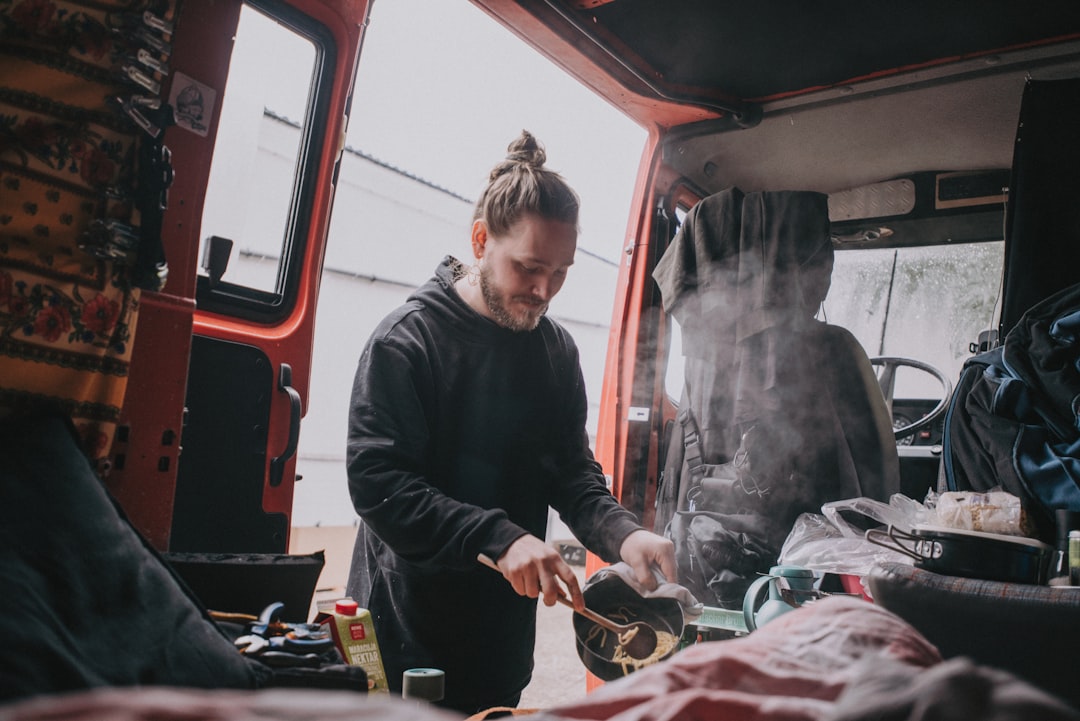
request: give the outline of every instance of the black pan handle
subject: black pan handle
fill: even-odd
[[[926,556],[921,555],[916,549],[905,546],[901,539],[918,542],[915,536],[899,530],[890,525],[887,532],[879,529],[866,529],[864,536],[867,541],[891,550],[899,552],[916,560],[927,560]]]

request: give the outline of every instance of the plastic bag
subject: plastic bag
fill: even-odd
[[[868,528],[893,527],[910,533],[916,525],[930,522],[935,494],[930,491],[926,505],[902,494],[893,494],[888,504],[864,496],[827,503],[822,506],[822,514],[802,514],[796,520],[781,549],[779,563],[803,566],[818,572],[865,577],[874,565],[884,562],[914,563],[911,556],[875,544],[865,539],[865,532]]]
[[[803,513],[797,518],[781,549],[779,562],[809,568],[817,572],[864,577],[876,563],[893,561],[912,565],[913,560],[910,556],[873,544],[860,535],[855,535],[850,525],[843,521],[844,531],[822,514]]]
[[[928,506],[901,494],[893,494],[888,504],[869,498],[861,497],[826,503],[822,507],[823,514],[845,537],[863,539],[867,528],[881,526],[897,528],[909,534],[917,524],[930,522],[932,512]],[[853,521],[857,518],[863,522],[858,525]],[[932,491],[928,499],[934,498]]]
[[[999,490],[992,490],[984,493],[966,492],[946,492],[937,497],[936,506],[928,523],[942,527],[1019,536],[1025,535],[1025,520],[1020,498],[1010,493]]]

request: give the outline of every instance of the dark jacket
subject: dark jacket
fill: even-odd
[[[522,690],[530,681],[535,630],[535,600],[517,595],[501,575],[477,563],[478,553],[497,559],[514,540],[527,533],[545,538],[548,506],[554,507],[582,543],[608,561],[616,561],[622,540],[638,526],[633,515],[616,503],[590,450],[585,429],[587,405],[576,345],[566,331],[546,316],[532,332],[510,332],[471,310],[451,286],[461,265],[448,256],[431,279],[378,325],[360,359],[351,401],[347,456],[350,493],[362,521],[348,587],[349,594],[371,611],[391,688],[398,689],[404,669],[433,666],[446,671],[446,705],[468,712],[496,704]]]
[[[653,273],[663,296],[664,307],[682,327],[685,384],[678,408],[691,411],[696,419],[703,462],[710,464],[727,464],[736,456],[749,429],[764,454],[744,447],[772,494],[756,507],[774,522],[772,544],[778,549],[800,512],[819,512],[822,502],[865,496],[885,502],[900,489],[899,463],[889,412],[866,353],[849,331],[813,319],[830,286],[834,255],[830,237],[827,195],[805,191],[744,192],[731,188],[702,199],[690,212]],[[666,459],[665,480],[658,503],[657,523],[666,523],[676,510],[687,510],[686,495],[691,480],[683,469],[684,433],[675,433]],[[709,509],[725,513],[739,512],[739,503]]]

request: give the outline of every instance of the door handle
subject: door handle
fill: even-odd
[[[271,458],[269,483],[271,487],[276,487],[281,484],[286,463],[296,453],[301,419],[301,401],[300,394],[291,384],[291,366],[283,362],[280,367],[278,389],[288,394],[290,405],[288,442],[281,456]]]

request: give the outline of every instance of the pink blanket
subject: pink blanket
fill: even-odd
[[[861,600],[833,596],[778,618],[746,637],[690,646],[666,661],[607,684],[577,702],[545,711],[554,719],[604,719],[610,721],[756,721],[815,721],[847,719],[930,719],[945,708],[956,714],[945,718],[998,719],[1074,719],[1080,716],[1062,703],[1014,677],[960,660],[943,663],[938,651],[909,625],[888,611]]]

